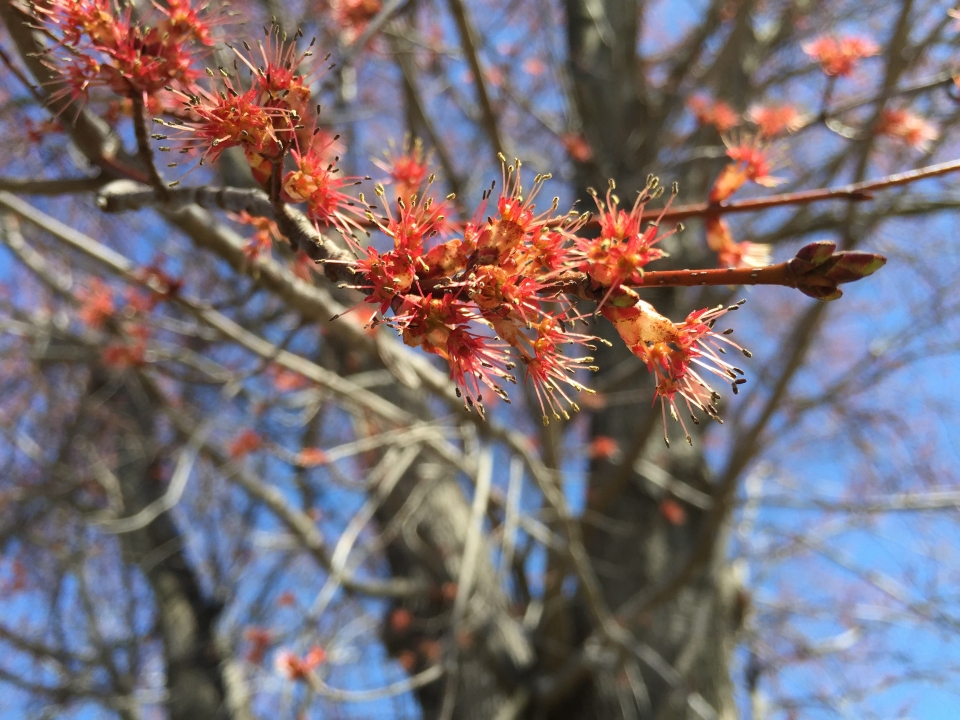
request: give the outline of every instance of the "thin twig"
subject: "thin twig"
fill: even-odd
[[[476,477],[477,478],[469,523],[464,543],[461,564],[457,580],[457,592],[451,615],[449,627],[452,635],[450,645],[453,650],[457,647],[456,634],[463,619],[473,589],[474,577],[482,539],[483,523],[489,500],[493,468],[492,450],[487,448],[480,455]],[[452,720],[455,704],[456,689],[459,669],[455,653],[451,653],[442,707],[439,720]]]
[[[448,0],[448,4],[457,26],[465,55],[472,72],[478,100],[480,106],[483,128],[490,140],[496,156],[506,155],[505,147],[487,89],[485,75],[481,66],[477,49],[475,31],[468,17],[466,9],[461,0]]]
[[[369,690],[347,690],[334,688],[327,685],[314,673],[307,673],[307,678],[312,690],[329,701],[355,703],[370,702],[389,698],[412,691],[436,681],[445,673],[442,665],[436,664],[417,674],[383,687]]]

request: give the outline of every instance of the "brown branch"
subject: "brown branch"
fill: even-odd
[[[253,216],[276,220],[281,231],[295,249],[303,249],[311,259],[318,262],[336,261],[325,265],[325,273],[331,281],[340,282],[354,279],[347,272],[342,262],[352,260],[353,256],[317,231],[312,222],[298,210],[280,202],[274,203],[266,193],[259,189],[205,186],[165,188],[164,198],[160,198],[154,188],[131,181],[119,180],[107,184],[97,196],[97,206],[105,212],[114,213],[133,211],[156,205],[165,211],[177,212],[195,206],[210,209],[214,208],[236,213],[245,212]]]
[[[840,187],[787,193],[766,197],[716,203],[699,203],[674,207],[662,214],[663,219],[679,220],[691,217],[715,216],[743,212],[754,212],[775,207],[801,205],[824,201],[839,199],[857,201],[871,200],[873,192],[955,172],[960,170],[960,160],[954,160],[884,177],[880,179],[848,184]],[[661,210],[645,210],[641,216],[642,220],[654,220],[661,216]]]
[[[491,141],[495,154],[506,155],[505,148],[486,86],[485,76],[481,67],[475,40],[475,32],[467,15],[466,9],[460,0],[449,0],[448,4],[458,28],[464,52],[474,77],[478,101],[480,106],[483,127]]]
[[[646,272],[638,288],[740,285],[775,285],[796,288],[817,299],[834,299],[840,296],[836,285],[856,280],[871,274],[886,261],[880,256],[864,253],[833,253],[833,244],[821,242],[807,245],[790,261],[760,268],[654,271]],[[349,271],[350,254],[328,241],[302,213],[286,205],[273,203],[263,191],[256,189],[190,187],[167,189],[162,207],[168,211],[193,205],[218,208],[234,212],[245,211],[252,215],[275,219],[281,231],[295,247],[302,248],[313,260],[323,263],[326,276],[335,283],[357,279]],[[103,188],[96,201],[103,211],[113,213],[138,209],[158,202],[157,193],[151,188],[128,181],[115,181]],[[544,289],[544,295],[569,294],[588,300],[600,301],[607,293],[608,288],[595,284],[584,272],[568,272]],[[910,181],[902,179],[919,171],[876,181],[887,185]],[[446,287],[422,287],[425,292],[450,292]],[[959,162],[944,164],[960,166]]]
[[[147,171],[150,183],[155,189],[157,194],[161,199],[165,199],[167,188],[166,182],[157,168],[150,142],[149,131],[145,114],[146,110],[142,92],[132,88],[130,95],[132,106],[131,111],[138,151],[138,157]]]
[[[43,195],[57,195],[87,192],[100,189],[107,181],[99,176],[86,178],[0,178],[0,191],[5,191],[22,194]]]
[[[456,197],[457,207],[463,217],[467,215],[462,206],[462,198],[464,181],[457,171],[452,158],[441,138],[432,119],[426,111],[421,92],[414,71],[413,55],[409,50],[409,41],[399,30],[391,40],[397,65],[400,70],[410,108],[416,116],[417,121],[426,133],[439,159],[451,191]],[[402,43],[408,47],[399,47]]]

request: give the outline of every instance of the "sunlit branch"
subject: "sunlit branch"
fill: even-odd
[[[369,702],[389,698],[412,691],[438,680],[444,673],[443,665],[433,665],[420,673],[383,687],[369,690],[350,690],[334,688],[323,682],[316,673],[308,673],[307,678],[311,688],[320,696],[336,702]]]
[[[872,192],[952,173],[960,170],[960,160],[955,160],[888,176],[880,179],[860,182],[832,188],[787,193],[766,197],[716,203],[701,203],[677,206],[663,213],[663,219],[678,220],[692,217],[715,216],[743,212],[754,212],[777,207],[803,205],[818,202],[842,199],[857,201],[864,201],[872,199]],[[647,220],[654,220],[660,216],[660,210],[645,210],[641,218]]]
[[[765,507],[815,511],[832,513],[859,514],[874,514],[894,512],[924,512],[960,508],[960,491],[950,490],[902,493],[885,497],[865,498],[847,501],[815,498],[800,498],[787,495],[762,495],[750,501]]]

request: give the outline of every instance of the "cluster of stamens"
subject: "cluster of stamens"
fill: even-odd
[[[203,88],[192,66],[191,44],[209,45],[209,30],[186,0],[173,0],[163,12],[162,32],[139,27],[127,12],[118,16],[108,0],[52,0],[38,16],[58,31],[62,46],[90,47],[100,55],[79,53],[63,72],[84,79],[83,62],[97,64],[97,57],[111,57],[127,97],[131,88],[148,100],[162,89],[180,101],[178,107],[164,106],[155,122],[170,132],[154,134],[154,140],[173,142],[158,149],[199,157],[198,164],[217,159],[226,148],[241,147],[253,174],[275,205],[299,203],[320,230],[339,230],[354,253],[354,260],[338,260],[356,280],[342,285],[364,292],[368,325],[387,324],[409,345],[445,359],[465,406],[484,414],[483,392],[490,391],[509,403],[504,385],[518,383],[516,372],[521,367],[532,386],[544,422],[568,418],[577,409],[576,392],[593,392],[577,379],[584,371],[596,371],[591,354],[599,338],[575,331],[576,322],[587,322],[565,294],[575,277],[579,295],[597,300],[596,313],[612,322],[625,344],[653,373],[665,421],[669,412],[691,437],[679,411],[681,403],[696,424],[698,411],[718,420],[717,395],[706,379],[711,374],[731,382],[736,393],[744,372],[723,359],[728,348],[750,354],[713,327],[718,318],[736,307],[699,310],[677,324],[660,315],[632,289],[643,286],[645,266],[667,255],[661,244],[681,227],[661,232],[660,225],[678,191],[675,184],[658,218],[645,223],[645,207],[665,193],[653,175],[631,205],[622,208],[612,180],[603,199],[594,191],[598,234],[587,233],[590,213],[559,213],[557,197],[540,213],[535,203],[551,175],[537,175],[525,191],[519,160],[503,164],[501,189],[494,200],[495,183],[485,192],[470,222],[455,225],[446,219],[450,202],[433,197],[428,155],[419,142],[408,142],[380,165],[396,188],[391,201],[383,184],[375,186],[380,205],[368,205],[363,193],[351,194],[361,178],[343,177],[337,166],[338,139],[318,129],[319,108],[312,108],[309,75],[299,70],[312,51],[299,52],[278,27],[267,28],[256,54],[246,42],[229,71],[220,67]],[[716,181],[710,200],[721,202],[748,180],[772,185],[766,146],[750,139],[729,148],[732,162]],[[747,250],[733,242],[725,225],[714,221],[707,231],[712,247],[737,264],[753,262]],[[123,70],[122,34],[132,37],[144,74]],[[272,242],[269,226],[248,253],[253,259]],[[376,230],[390,242],[386,248],[366,240]]]

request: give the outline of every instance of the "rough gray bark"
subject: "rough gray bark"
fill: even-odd
[[[167,707],[171,720],[186,720],[194,718],[250,718],[249,712],[244,706],[228,708],[223,673],[227,666],[217,647],[215,625],[223,605],[204,593],[195,571],[185,555],[185,541],[169,512],[164,512],[143,527],[119,535],[127,562],[138,564],[153,590],[158,631],[163,643],[168,697]],[[152,403],[132,372],[114,376],[95,365],[92,369],[88,399],[79,412],[84,434],[92,438],[109,438],[118,454],[117,474],[125,516],[132,516],[162,497],[165,488],[158,480],[159,465],[163,458],[156,441],[155,414]]]
[[[591,435],[615,437],[626,458],[637,458],[632,467],[599,459],[591,468],[588,500],[591,516],[584,537],[603,587],[605,598],[614,611],[639,594],[654,596],[696,555],[702,534],[711,531],[704,517],[709,510],[679,500],[686,512],[686,522],[672,525],[659,510],[666,493],[636,468],[665,472],[701,494],[707,506],[713,487],[694,431],[695,447],[686,446],[678,424],[671,423],[673,442],[667,451],[660,433],[660,408],[642,402],[603,409],[592,416]],[[552,716],[592,718],[634,717],[659,719],[697,717],[712,708],[722,719],[735,717],[730,661],[738,624],[739,592],[722,552],[713,552],[683,586],[623,619],[639,641],[665,660],[675,673],[641,662],[639,668],[645,688],[639,696],[625,685],[622,671],[595,675],[574,688]],[[607,177],[618,177],[618,195],[628,201],[642,187],[648,173],[657,174],[656,149],[672,116],[683,110],[674,93],[649,94],[637,61],[636,44],[644,3],[569,1],[567,7],[569,55],[574,98],[585,135],[591,143],[595,161],[579,165],[576,180],[582,204],[592,206],[586,187],[605,188]],[[607,391],[638,390],[638,398],[653,391],[645,367],[618,341],[596,353],[601,370],[595,385]],[[727,41],[721,98],[743,97],[741,59],[729,54],[747,52],[751,3],[741,3],[734,36]],[[672,83],[678,86],[699,54],[701,41],[715,30],[721,3],[713,3],[685,51],[677,58]],[[670,265],[694,268],[706,262],[695,224],[669,243]],[[690,294],[661,291],[644,295],[662,312],[678,320],[694,307]],[[694,164],[684,177],[661,177],[664,183],[677,181],[695,196],[707,182],[704,169]],[[594,332],[612,334],[607,324],[598,323]],[[574,648],[584,638],[575,636]]]
[[[455,683],[451,718],[496,718],[519,686],[530,677],[535,661],[534,651],[520,623],[510,615],[486,547],[478,553],[473,585],[474,589],[462,623],[450,637],[449,619],[463,562],[464,545],[471,509],[454,477],[441,466],[422,463],[404,477],[382,505],[378,520],[393,538],[386,552],[394,574],[428,581],[435,590],[426,596],[395,605],[413,616],[410,626],[399,631],[391,627],[389,616],[384,629],[387,646],[393,653],[412,652],[416,658],[414,668],[417,672],[431,664],[430,652],[455,646],[459,665],[452,677]],[[441,717],[448,678],[422,688],[418,694],[425,719]]]

